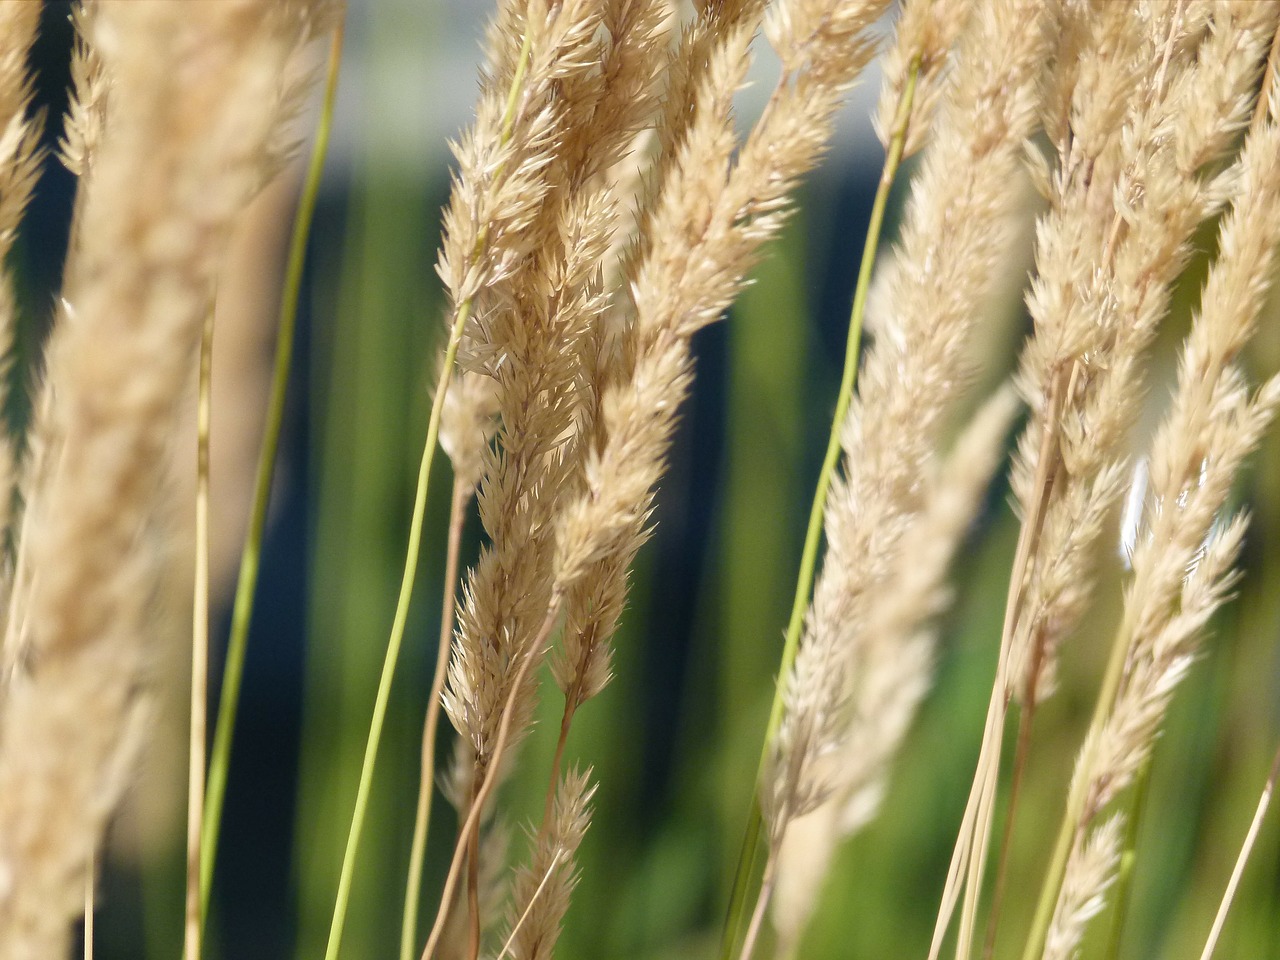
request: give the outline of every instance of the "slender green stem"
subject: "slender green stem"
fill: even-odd
[[[1084,755],[1077,766],[1048,870],[1044,880],[1023,955],[1023,960],[1037,960],[1041,957],[1065,873],[1067,862],[1076,838],[1084,826],[1093,762],[1092,755]],[[1127,616],[1114,637],[1107,667],[1085,743],[1091,743],[1090,735],[1100,729],[1110,714],[1122,681],[1132,633]]]
[[[199,358],[197,425],[197,460],[195,514],[195,546],[192,623],[190,710],[189,730],[187,851],[184,944],[184,960],[201,960],[204,906],[201,890],[203,827],[205,788],[209,639],[209,454],[212,356],[215,308],[211,300],[203,326]]]
[[[1142,820],[1146,807],[1146,800],[1151,778],[1151,760],[1149,756],[1138,771],[1134,788],[1130,794],[1126,815],[1124,847],[1122,851],[1113,893],[1114,902],[1105,960],[1118,960],[1132,891],[1134,866],[1136,861],[1136,848]]]
[[[425,716],[421,752],[422,757],[418,801],[411,847],[401,931],[400,960],[414,960],[418,908],[420,899],[422,874],[434,789],[435,743],[440,711],[440,698],[446,678],[453,628],[457,579],[463,522],[472,491],[463,483],[455,480],[449,524],[440,632],[436,666]]]
[[[851,311],[842,378],[828,442],[810,511],[794,597],[756,780],[758,784],[783,715],[787,678],[796,656],[811,595],[823,529],[823,519],[828,495],[841,452],[841,434],[853,397],[861,345],[864,316],[873,269],[891,188],[901,163],[919,70],[918,60],[911,65],[895,119],[869,221]],[[721,960],[730,960],[745,912],[750,878],[756,860],[763,822],[756,799],[753,805],[738,862],[720,952]]]
[[[372,776],[386,715],[393,680],[406,627],[418,563],[429,488],[429,477],[437,444],[443,404],[464,326],[469,316],[471,303],[467,301],[459,310],[449,336],[441,378],[434,395],[423,453],[421,457],[400,589],[369,728],[349,834],[346,843],[325,956],[326,960],[336,960],[343,930],[357,853],[372,786]]]
[[[278,334],[271,389],[256,474],[249,525],[241,557],[206,790],[200,866],[200,894],[202,915],[207,916],[246,651],[257,583],[263,537],[285,405],[306,247],[331,130],[344,34],[343,24],[339,22],[333,33],[328,61],[323,103],[291,237],[278,322]]]
[[[392,684],[406,627],[419,558],[431,469],[437,444],[443,407],[464,328],[471,315],[473,300],[467,299],[459,303],[450,329],[440,376],[432,401],[426,440],[420,462],[401,584],[386,653],[377,691],[357,789],[357,794],[346,844],[324,960],[337,960],[360,839],[367,812],[373,773],[389,701]],[[521,88],[531,52],[531,35],[526,31],[509,94],[503,121],[502,142],[507,144],[512,136]],[[480,256],[488,242],[487,228],[478,238],[474,255]],[[501,167],[494,175],[501,176]]]

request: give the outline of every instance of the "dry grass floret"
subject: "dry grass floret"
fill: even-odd
[[[19,549],[20,578],[9,606],[7,652],[21,654],[0,695],[0,957],[39,960],[65,954],[72,921],[82,909],[88,865],[127,780],[141,732],[143,666],[153,630],[148,612],[165,531],[158,528],[154,509],[179,402],[193,382],[195,351],[227,233],[236,214],[262,181],[262,161],[277,123],[274,93],[308,5],[263,6],[246,0],[191,6],[102,2],[92,21],[92,42],[111,84],[111,121],[93,152],[93,175],[81,205],[60,315],[49,345],[36,448],[27,468],[27,506]]]

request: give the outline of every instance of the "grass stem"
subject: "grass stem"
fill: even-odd
[[[868,226],[852,305],[842,378],[828,442],[810,511],[794,597],[754,789],[758,786],[772,743],[782,720],[788,674],[795,660],[812,591],[828,494],[841,453],[841,433],[852,401],[860,354],[864,318],[872,273],[890,193],[901,163],[920,65],[916,60],[911,66],[896,113]],[[736,945],[761,836],[762,822],[758,799],[754,799],[735,874],[725,926],[722,935],[720,957],[729,960]]]
[[[416,939],[417,915],[421,892],[422,873],[434,790],[435,753],[442,694],[447,675],[456,605],[456,592],[462,531],[471,492],[467,485],[455,479],[449,522],[440,631],[436,665],[425,715],[421,751],[421,770],[418,799],[411,848],[401,935],[400,960],[413,960]]]
[[[93,960],[95,935],[94,924],[95,894],[96,853],[91,850],[88,862],[85,887],[85,901],[83,929],[83,960]]]
[[[395,673],[406,627],[419,558],[431,469],[437,444],[444,403],[463,332],[474,304],[468,299],[459,303],[450,329],[439,381],[433,397],[426,438],[419,468],[402,577],[392,626],[377,691],[357,789],[357,793],[343,858],[324,960],[337,960],[358,849],[371,791],[373,773]],[[518,92],[523,80],[531,50],[531,35],[526,32],[504,117],[503,142],[510,139],[518,106]],[[482,250],[488,239],[487,229],[479,238],[476,245]]]
[[[1086,807],[1093,764],[1092,750],[1081,756],[1074,774],[1049,867],[1044,879],[1022,960],[1037,960],[1042,954],[1070,854],[1076,841],[1088,823]],[[1126,615],[1115,635],[1099,695],[1085,741],[1087,751],[1091,733],[1100,729],[1110,713],[1121,684],[1132,632]]]
[[[987,711],[977,767],[953,853],[931,944],[929,960],[939,957],[944,936],[963,890],[964,900],[960,932],[957,942],[957,956],[967,956],[976,916],[978,896],[990,835],[1011,682],[1009,674],[1012,649],[1021,612],[1024,585],[1038,545],[1057,472],[1058,448],[1058,421],[1064,394],[1071,391],[1064,368],[1052,374],[1046,399],[1047,414],[1039,449],[1031,510],[1021,525],[1008,587],[995,676]]]
[[[1273,758],[1268,778],[1265,784],[1218,910],[1200,960],[1211,960],[1227,916],[1238,888],[1244,869],[1251,854],[1280,775],[1280,749]]]
[[[200,960],[202,953],[203,914],[201,880],[206,758],[209,643],[209,447],[211,408],[211,375],[215,306],[211,299],[202,330],[199,358],[197,418],[197,457],[195,515],[195,534],[188,773],[188,800],[184,954],[185,960]]]
[[[498,773],[510,734],[515,701],[533,664],[540,659],[540,654],[553,630],[563,602],[563,595],[556,591],[549,602],[546,616],[537,636],[525,651],[505,702],[492,754],[487,766],[488,773],[476,791],[466,818],[459,831],[459,836],[441,894],[439,908],[421,960],[430,960],[434,955],[443,932],[449,908],[460,874],[470,837],[478,831],[482,812],[497,783]]]
[[[1009,797],[997,860],[997,867],[983,950],[983,960],[991,960],[995,951],[1000,917],[1007,884],[1007,876],[1015,822],[1028,759],[1034,716],[1034,698],[1029,698],[1018,720],[1018,731]]]
[[[1131,898],[1137,842],[1146,805],[1146,800],[1151,778],[1151,760],[1149,756],[1136,775],[1136,782],[1130,795],[1125,824],[1125,837],[1113,890],[1113,907],[1106,951],[1103,955],[1104,960],[1118,960]]]
[[[765,867],[760,887],[740,953],[739,960],[751,960],[763,923],[763,919],[770,902],[776,879],[777,854],[776,849],[771,851]]]
[[[322,107],[291,236],[278,321],[278,338],[264,431],[256,471],[249,525],[241,556],[210,762],[202,827],[202,847],[200,867],[200,894],[202,914],[207,916],[250,625],[252,617],[264,531],[285,406],[307,242],[331,131],[345,26],[340,20],[333,32],[328,58]]]

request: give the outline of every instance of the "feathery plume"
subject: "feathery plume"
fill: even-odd
[[[982,407],[942,464],[928,481],[919,513],[905,534],[879,601],[870,605],[865,624],[851,648],[842,651],[842,661],[826,666],[843,681],[832,742],[813,759],[822,768],[814,783],[826,785],[813,809],[796,813],[781,843],[773,919],[782,956],[796,945],[816,905],[828,865],[840,842],[864,825],[876,813],[890,764],[927,688],[934,639],[926,621],[945,607],[949,598],[944,578],[950,561],[974,518],[991,479],[1003,461],[1006,437],[1018,405],[1012,390],[1001,390]],[[796,699],[815,694],[800,686],[803,660],[814,655],[801,648],[792,689]],[[804,716],[805,709],[791,709],[789,716]],[[788,735],[786,719],[778,739]]]
[[[845,6],[824,19],[822,3],[795,3],[775,8],[766,31],[783,62],[783,77],[734,163],[735,139],[731,115],[733,94],[742,83],[754,23],[749,19],[725,31],[685,112],[689,123],[643,221],[642,233],[652,240],[631,269],[630,286],[634,312],[616,381],[604,387],[598,433],[583,462],[584,493],[561,514],[557,530],[556,582],[568,589],[614,555],[632,548],[643,533],[654,486],[660,475],[676,410],[692,376],[687,343],[694,332],[717,319],[737,293],[762,244],[782,223],[789,191],[820,154],[829,135],[833,110],[872,52],[866,33],[886,4],[871,0]],[[734,4],[709,4],[701,16],[712,19]]]
[[[516,871],[513,887],[513,897],[508,909],[507,952],[516,960],[550,960],[578,877],[573,858],[590,822],[590,803],[595,791],[588,771],[570,771],[559,783],[550,822],[530,839],[533,846],[530,862]]]
[[[1247,525],[1243,514],[1224,523],[1220,520],[1235,476],[1273,418],[1280,400],[1280,378],[1273,378],[1252,395],[1235,360],[1253,331],[1275,268],[1280,229],[1280,125],[1276,121],[1277,98],[1273,88],[1264,122],[1248,136],[1239,158],[1226,175],[1233,188],[1232,207],[1220,226],[1218,259],[1212,267],[1180,362],[1177,387],[1168,414],[1152,442],[1148,516],[1132,553],[1133,577],[1126,594],[1125,612],[1098,705],[1074,772],[1062,837],[1070,837],[1072,858],[1100,812],[1130,783],[1151,752],[1174,690],[1193,662],[1208,620],[1227,598],[1235,581],[1234,563]],[[1062,879],[1062,891],[1076,884],[1070,858]],[[1065,892],[1058,893],[1056,913],[1061,913]]]
[[[258,184],[262,147],[272,132],[271,92],[292,42],[299,4],[263,5],[243,0],[187,7],[103,1],[93,21],[94,44],[112,84],[112,121],[96,150],[91,188],[81,211],[76,259],[64,285],[67,308],[49,344],[42,431],[46,443],[36,461],[19,556],[31,576],[19,583],[10,606],[10,629],[19,624],[24,654],[0,698],[0,958],[37,960],[65,954],[71,921],[82,907],[87,865],[126,781],[141,734],[138,689],[149,636],[148,601],[155,572],[151,558],[165,540],[150,503],[159,483],[173,410],[191,381],[196,346],[225,239],[233,218]]]
[[[491,283],[485,291],[486,304],[468,334],[468,365],[496,378],[500,423],[496,447],[487,455],[479,497],[481,516],[491,541],[468,580],[444,705],[455,725],[470,741],[480,768],[486,768],[508,689],[551,601],[552,518],[571,474],[574,429],[582,390],[579,355],[609,305],[599,272],[620,213],[605,174],[625,153],[657,107],[656,62],[665,10],[658,2],[628,3],[616,0],[601,9],[592,4],[561,5],[555,19],[578,16],[583,24],[565,30],[566,36],[580,36],[581,49],[565,49],[562,83],[557,87],[555,135],[542,164],[547,187],[531,231],[546,238],[511,263],[510,282]],[[532,673],[515,701],[517,716],[512,726],[516,739],[527,728],[537,678]]]
[[[1046,940],[1044,960],[1072,960],[1076,955],[1088,922],[1105,907],[1105,893],[1113,881],[1119,860],[1124,816],[1118,815],[1109,819],[1089,836],[1088,840],[1074,852],[1067,868],[1067,881],[1064,885],[1058,909]]]
[[[58,156],[63,165],[83,183],[89,178],[92,159],[102,135],[105,117],[108,82],[101,60],[90,41],[95,5],[81,1],[72,12],[75,37],[71,61],[71,84],[68,107],[58,145]]]
[[[1035,519],[1044,483],[1052,489],[1043,511],[1034,565],[1026,573],[1025,594],[1018,608],[1008,681],[1012,692],[1024,702],[1042,698],[1053,690],[1057,648],[1079,618],[1092,591],[1091,548],[1124,488],[1123,445],[1142,394],[1141,360],[1168,308],[1169,286],[1186,263],[1194,229],[1222,206],[1224,182],[1205,173],[1205,166],[1220,155],[1249,116],[1256,82],[1280,9],[1268,4],[1232,2],[1214,5],[1208,33],[1164,5],[1105,5],[1094,22],[1091,53],[1074,89],[1069,138],[1058,143],[1059,163],[1050,210],[1038,227],[1037,273],[1028,302],[1036,330],[1024,353],[1020,377],[1035,414],[1022,441],[1012,482],[1024,517]],[[1047,441],[1055,448],[1042,468],[1041,447]],[[1204,37],[1197,48],[1187,38]]]
[[[1218,257],[1205,284],[1200,309],[1186,343],[1171,409],[1152,443],[1147,528],[1132,551],[1133,581],[1126,598],[1126,627],[1131,639],[1108,722],[1084,751],[1092,756],[1086,818],[1102,808],[1128,783],[1150,749],[1174,687],[1194,658],[1197,641],[1208,619],[1227,596],[1235,579],[1231,569],[1246,527],[1242,515],[1222,525],[1219,519],[1239,467],[1261,438],[1280,400],[1280,380],[1273,379],[1251,396],[1235,360],[1252,333],[1273,273],[1280,226],[1280,131],[1273,117],[1248,138],[1232,177],[1239,185],[1234,204],[1221,226]]]
[[[1013,196],[1007,186],[1017,173],[1023,141],[1035,124],[1037,86],[1047,38],[1042,4],[1019,2],[981,9],[964,40],[950,89],[909,204],[901,241],[879,277],[867,314],[874,336],[860,375],[858,392],[843,430],[844,470],[829,494],[826,516],[827,552],[797,656],[795,675],[786,682],[788,703],[762,788],[775,842],[779,841],[791,816],[804,814],[827,790],[806,778],[833,765],[818,761],[824,755],[840,756],[837,767],[853,762],[844,745],[854,742],[862,755],[855,768],[868,775],[866,782],[848,782],[840,807],[871,796],[927,679],[927,643],[913,656],[881,645],[894,642],[880,636],[873,598],[890,595],[907,539],[925,504],[921,476],[929,474],[944,419],[966,374],[963,345],[993,291],[996,266],[1008,254]],[[850,722],[839,703],[853,695],[849,709],[866,721],[862,697],[872,697],[901,652],[914,668],[915,679],[898,687],[903,699],[891,713],[900,718],[879,744],[863,735],[872,728]],[[900,623],[894,637],[908,647],[927,611],[920,608],[913,628]]]
[[[8,402],[16,308],[14,286],[6,262],[38,174],[42,153],[39,146],[43,117],[29,115],[32,92],[26,57],[40,21],[40,4],[4,4],[0,10],[0,409]],[[0,422],[0,607],[6,606],[12,583],[12,566],[8,555],[17,455],[7,424]],[[3,650],[7,662],[10,651]]]

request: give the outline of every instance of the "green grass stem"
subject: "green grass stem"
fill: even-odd
[[[210,763],[202,828],[200,887],[202,916],[207,916],[250,625],[252,617],[264,531],[285,406],[307,244],[332,124],[345,28],[340,20],[334,30],[327,65],[322,107],[291,237],[278,321],[278,335],[270,396],[257,467],[250,518],[240,563]]]
[[[426,440],[420,462],[402,577],[392,626],[373,708],[352,817],[345,848],[324,960],[337,960],[362,829],[366,817],[374,770],[394,677],[404,636],[417,570],[429,488],[429,479],[437,445],[443,407],[464,328],[474,304],[468,299],[459,303],[450,331],[439,381],[433,396]],[[531,35],[526,32],[507,101],[503,125],[503,144],[511,138],[519,94],[531,52]],[[479,256],[488,241],[487,228],[479,237],[474,255]],[[493,175],[501,176],[501,167]]]
[[[787,678],[794,663],[813,586],[828,494],[841,453],[841,434],[853,396],[860,353],[864,317],[872,275],[890,192],[903,156],[907,130],[920,66],[917,60],[912,63],[898,107],[868,225],[851,312],[842,377],[829,438],[810,510],[794,597],[761,756],[753,789],[758,786],[773,740],[782,721]],[[763,824],[759,803],[755,797],[740,855],[721,943],[720,960],[731,960],[746,909],[748,889],[757,859]]]

